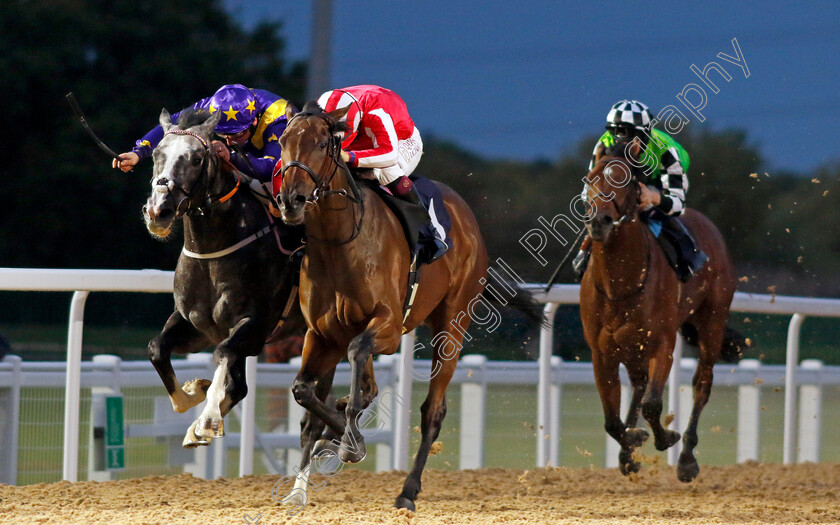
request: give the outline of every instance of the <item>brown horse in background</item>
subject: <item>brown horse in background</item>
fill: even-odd
[[[340,157],[339,135],[344,125],[338,122],[348,108],[326,113],[311,102],[296,116],[289,115],[289,123],[280,140],[282,147],[282,185],[278,199],[284,221],[291,224],[305,223],[308,240],[300,278],[301,307],[309,327],[305,337],[301,367],[292,389],[297,401],[317,418],[307,415],[302,422],[303,458],[300,471],[308,473],[310,454],[326,423],[329,435],[341,436],[338,457],[343,461],[356,463],[365,457],[365,445],[356,419],[376,395],[371,356],[397,352],[402,334],[425,322],[439,337],[435,339],[429,392],[421,409],[421,442],[411,471],[394,505],[414,510],[416,497],[421,488],[421,475],[431,447],[439,433],[446,411],[445,392],[454,372],[474,300],[482,298],[488,263],[485,246],[474,216],[467,204],[452,189],[438,183],[452,221],[451,236],[453,247],[442,258],[422,268],[415,303],[404,323],[403,313],[410,263],[409,247],[400,222],[380,197],[367,187],[357,185]],[[346,355],[351,365],[351,390],[343,413],[324,404],[335,367]],[[304,482],[295,485],[305,489]]]
[[[680,218],[693,234],[699,246],[710,257],[705,266],[688,283],[681,283],[649,228],[639,217],[639,187],[633,166],[639,166],[640,147],[636,142],[602,157],[587,176],[590,211],[586,227],[593,241],[591,261],[581,283],[580,306],[585,338],[592,352],[593,368],[605,415],[605,429],[621,446],[619,458],[621,472],[626,475],[640,470],[632,452],[647,439],[648,433],[636,425],[640,411],[651,426],[657,450],[664,450],[679,441],[680,433],[664,428],[660,420],[663,390],[671,369],[677,333],[682,326],[685,335],[696,333],[700,359],[693,379],[694,404],[684,436],[677,472],[680,481],[689,482],[699,474],[699,468],[693,452],[698,441],[697,428],[699,417],[709,397],[713,379],[713,367],[723,352],[732,353],[734,348],[726,326],[731,302],[736,286],[736,274],[721,233],[706,216],[694,210],[687,210]],[[626,421],[622,422],[619,414],[621,393],[619,363],[625,364],[632,386],[632,397]]]

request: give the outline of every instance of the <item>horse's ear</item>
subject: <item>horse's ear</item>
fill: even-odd
[[[345,107],[337,109],[331,112],[327,113],[332,119],[337,122],[345,116],[349,110],[352,104]]]
[[[295,114],[295,110],[291,104],[287,104],[285,111],[285,115],[287,120],[287,122],[292,119],[292,118]]]
[[[199,129],[199,133],[203,136],[211,136],[222,115],[222,111],[215,111],[205,122],[200,125]]]
[[[159,118],[159,122],[164,132],[168,131],[175,126],[174,125],[171,120],[171,116],[166,108],[162,108],[162,110]]]

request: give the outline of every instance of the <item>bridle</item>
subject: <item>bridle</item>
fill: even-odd
[[[199,175],[189,191],[180,184],[169,178],[161,176],[155,181],[154,191],[158,193],[169,193],[176,189],[183,195],[176,205],[176,218],[196,213],[204,214],[205,210],[213,205],[226,202],[238,191],[242,178],[238,175],[234,188],[227,193],[223,192],[211,195],[205,195],[202,202],[197,202],[196,196],[201,194],[202,189],[207,187],[209,183],[208,175],[211,152],[207,140],[193,131],[181,129],[173,129],[164,133],[164,138],[168,135],[185,135],[197,138],[204,148],[205,154],[201,164]]]
[[[638,173],[639,168],[630,163],[630,179],[628,183],[633,186],[633,191],[628,193],[620,207],[616,207],[620,214],[623,209],[623,214],[617,219],[612,222],[612,227],[617,228],[623,224],[633,222],[639,217],[638,208],[641,196]],[[602,295],[609,301],[620,301],[631,298],[641,292],[644,288],[650,272],[651,249],[649,236],[646,232],[644,236],[645,240],[646,260],[645,264],[642,270],[642,277],[636,288],[625,294],[619,297],[610,297],[608,293],[597,286],[597,284],[594,285],[595,290]]]
[[[305,199],[307,204],[316,205],[321,197],[336,195],[346,198],[353,204],[358,204],[361,209],[358,220],[354,222],[354,231],[348,239],[340,241],[318,238],[307,233],[307,239],[334,245],[342,245],[350,242],[360,235],[365,212],[364,200],[354,178],[349,169],[340,157],[341,149],[339,136],[331,134],[327,144],[327,149],[325,157],[320,169],[316,171],[304,163],[296,160],[285,163],[281,169],[281,176],[285,181],[286,173],[290,168],[298,168],[304,171],[315,184],[315,188],[310,196]],[[329,189],[340,168],[353,192],[352,196],[343,188],[337,190]],[[301,112],[294,115],[287,124],[287,131],[293,121],[299,117],[315,116],[325,121],[329,125],[333,124],[325,114],[312,112]],[[333,168],[327,177],[322,173],[331,161]]]

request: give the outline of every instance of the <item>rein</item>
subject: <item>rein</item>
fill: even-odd
[[[190,192],[171,179],[159,178],[155,188],[159,193],[167,193],[177,188],[185,197],[177,204],[177,216],[190,215],[194,213],[204,214],[206,210],[217,204],[225,203],[234,197],[240,188],[244,174],[236,170],[236,184],[229,192],[212,195],[207,195],[204,204],[197,206],[193,205],[193,200],[198,191],[208,177],[209,168],[210,150],[207,140],[193,131],[180,129],[173,129],[163,135],[173,135],[190,136],[199,140],[205,150],[206,154],[203,160],[199,177]],[[267,226],[233,245],[221,250],[209,253],[201,253],[190,251],[184,246],[181,251],[185,256],[196,259],[213,259],[222,257],[235,252],[270,233],[275,225],[270,222]],[[186,208],[182,208],[181,203],[186,200],[187,204]]]
[[[241,176],[237,173],[237,180],[234,188],[225,194],[207,195],[204,203],[196,205],[193,200],[199,189],[206,182],[208,171],[208,164],[210,160],[210,150],[208,141],[193,131],[180,129],[168,130],[164,135],[184,135],[196,138],[204,147],[206,154],[203,160],[199,177],[193,186],[191,192],[171,179],[159,177],[155,186],[155,191],[162,193],[168,193],[177,188],[184,196],[176,206],[176,217],[180,217],[194,213],[203,214],[205,210],[216,204],[224,203],[235,195],[240,188]],[[186,207],[181,206],[185,202],[187,203]]]
[[[638,177],[633,172],[630,182],[633,186],[635,190],[633,196],[628,195],[625,200],[622,207],[626,210],[622,216],[612,222],[612,227],[617,228],[626,223],[634,222],[638,217],[638,209],[641,193]],[[644,289],[649,273],[651,254],[650,238],[645,231],[646,260],[645,265],[642,270],[642,278],[636,289],[633,290],[629,293],[617,298],[610,297],[608,293],[600,288],[596,285],[594,285],[595,290],[602,295],[609,301],[620,301],[628,299],[638,294]]]
[[[361,209],[358,220],[354,224],[353,232],[349,238],[341,241],[319,238],[307,233],[307,239],[331,245],[344,245],[356,239],[361,232],[363,219],[365,214],[364,199],[348,167],[340,158],[341,151],[339,138],[332,134],[328,143],[327,153],[322,168],[326,167],[330,160],[333,164],[333,169],[328,177],[320,174],[304,163],[296,160],[290,161],[281,168],[281,175],[284,179],[289,168],[298,168],[304,171],[316,185],[315,189],[305,201],[309,204],[316,205],[321,197],[336,195],[346,198],[353,204],[358,204]],[[336,190],[328,189],[340,168],[353,192],[352,196],[343,188]],[[316,113],[298,113],[291,118],[289,123],[300,116],[317,116],[329,124],[329,119],[324,115]]]

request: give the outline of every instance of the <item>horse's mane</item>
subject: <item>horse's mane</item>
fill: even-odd
[[[306,103],[301,111],[298,115],[305,116],[314,115],[319,116],[329,123],[329,133],[331,134],[339,132],[346,132],[348,128],[346,122],[344,121],[337,120],[333,118],[321,108],[317,101],[311,100]]]
[[[210,118],[211,114],[209,110],[205,109],[188,108],[180,112],[177,124],[179,128],[185,130],[191,127],[202,124]]]

